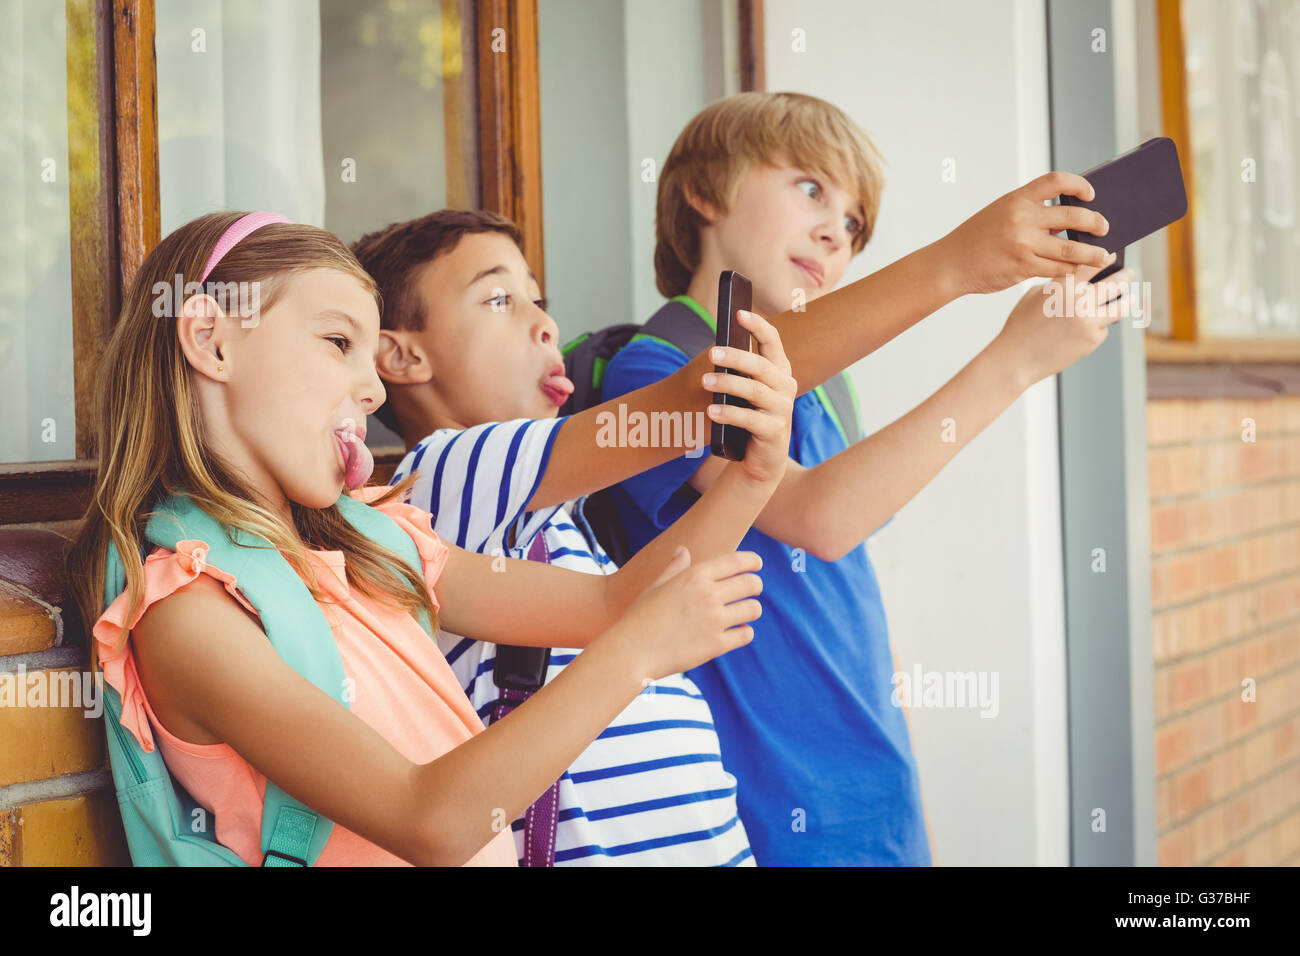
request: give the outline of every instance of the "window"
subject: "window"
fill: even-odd
[[[1169,343],[1149,341],[1148,356],[1239,361],[1300,359],[1300,215],[1300,0],[1157,0],[1165,133],[1177,142],[1189,193],[1189,216],[1169,230],[1170,302]]]
[[[6,99],[4,140],[6,176],[2,184],[6,236],[0,269],[4,308],[0,318],[0,390],[5,404],[0,471],[0,524],[59,521],[78,517],[84,508],[92,469],[89,427],[96,363],[120,296],[119,265],[138,246],[142,228],[139,159],[119,172],[117,144],[129,151],[132,124],[138,116],[138,86],[115,82],[114,13],[139,24],[140,4],[124,0],[114,5],[90,0],[53,4],[32,0],[0,0],[0,20],[10,41],[10,53],[1,69]],[[124,31],[119,50],[122,63],[133,62],[141,47]]]
[[[538,29],[538,0],[172,0],[0,0],[0,21],[12,47],[0,74],[10,109],[5,112],[3,212],[8,227],[0,274],[0,417],[0,524],[44,523],[68,530],[87,505],[96,460],[89,427],[98,362],[133,272],[164,232],[217,208],[271,208],[326,227],[350,241],[369,229],[444,205],[486,208],[511,217],[522,227],[525,258],[544,280]],[[660,13],[701,42],[700,74],[682,78],[674,116],[665,111],[651,128],[624,117],[622,149],[627,156],[664,154],[677,129],[700,105],[735,88],[719,78],[738,71],[741,89],[762,88],[762,5],[760,0],[676,0]],[[653,69],[652,18],[630,2],[621,6],[635,31],[612,38]],[[623,248],[642,248],[649,196],[631,197],[631,174]],[[582,196],[557,198],[559,240],[574,227]],[[397,461],[376,428],[378,479]],[[586,328],[603,323],[603,316],[564,309]],[[650,87],[644,86],[624,106],[639,109]],[[550,108],[563,111],[564,83]],[[565,16],[596,15],[570,5]]]
[[[1183,14],[1191,163],[1196,172],[1194,228],[1198,327],[1206,336],[1300,336],[1300,273],[1293,266],[1300,258],[1300,229],[1296,217],[1297,186],[1300,182],[1300,154],[1296,149],[1300,126],[1300,5],[1290,0],[1243,0],[1227,4],[1213,0],[1184,0]]]
[[[158,124],[162,234],[205,213],[225,209],[270,210],[335,232],[346,244],[387,224],[447,206],[477,206],[477,147],[471,84],[465,83],[465,63],[473,63],[474,46],[463,42],[459,7],[436,0],[305,0],[267,5],[256,0],[177,0],[159,8],[156,41],[159,97]],[[375,420],[366,438],[371,448],[395,451],[401,440]]]
[[[67,22],[63,6],[32,0],[0,0],[0,30],[11,39],[0,72],[0,96],[6,105],[0,127],[0,231],[4,248],[0,258],[0,462],[41,462],[76,458],[76,416],[73,368],[67,64]]]
[[[4,215],[10,228],[0,271],[0,364],[0,393],[5,405],[0,464],[0,524],[45,523],[68,530],[87,505],[95,463],[89,423],[98,360],[132,274],[163,232],[212,208],[271,207],[301,221],[319,223],[350,241],[366,230],[443,205],[479,206],[511,216],[524,228],[525,254],[541,276],[540,163],[537,146],[536,0],[286,0],[272,4],[241,0],[138,0],[0,0],[0,20],[12,47],[2,71],[5,95],[22,109],[6,111]],[[377,479],[397,460],[378,453]]]
[[[222,209],[268,209],[330,230],[349,243],[366,232],[423,211],[475,202],[477,191],[472,103],[466,103],[461,25],[455,5],[447,16],[439,0],[313,0],[268,5],[251,0],[177,0],[159,7],[156,40],[159,98],[158,132],[163,234],[204,213]]]

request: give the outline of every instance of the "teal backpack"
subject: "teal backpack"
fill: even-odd
[[[332,631],[314,598],[287,561],[260,539],[232,529],[236,542],[231,542],[227,528],[197,507],[189,497],[179,496],[160,501],[146,527],[146,542],[174,550],[179,540],[198,539],[208,544],[207,562],[234,576],[241,592],[260,614],[263,628],[279,656],[314,685],[346,706],[343,666]],[[116,689],[102,685],[110,765],[131,857],[136,866],[244,866],[244,861],[230,849],[216,842],[214,821],[169,773],[157,748],[149,754],[120,722],[122,702]],[[262,866],[308,866],[316,863],[332,831],[332,822],[293,799],[268,779],[261,832]],[[422,566],[413,540],[387,515],[344,494],[336,502],[341,513],[358,531],[407,560],[417,570]],[[105,607],[125,589],[125,574],[116,549],[111,544],[106,558]],[[426,633],[433,635],[426,612],[417,616]]]

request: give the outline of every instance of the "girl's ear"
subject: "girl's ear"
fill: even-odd
[[[230,373],[227,354],[228,343],[224,339],[225,316],[215,299],[206,294],[196,294],[185,300],[177,322],[177,332],[183,352],[189,364],[197,371],[215,381],[227,381]]]
[[[430,355],[426,352],[417,334],[408,331],[390,330],[381,330],[379,334],[379,353],[377,363],[377,371],[384,382],[395,384],[424,384],[432,378],[433,368]]]

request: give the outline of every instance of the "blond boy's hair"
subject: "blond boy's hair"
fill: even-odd
[[[699,232],[705,221],[688,200],[688,194],[722,212],[730,210],[740,178],[751,165],[787,162],[832,181],[858,198],[864,211],[863,227],[851,242],[854,255],[863,250],[873,231],[883,186],[882,158],[867,134],[839,109],[824,100],[803,94],[746,92],[717,101],[692,118],[677,139],[661,171],[657,202],[655,263],[657,288],[666,298],[685,293],[700,260]]]

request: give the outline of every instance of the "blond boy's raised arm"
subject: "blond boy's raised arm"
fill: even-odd
[[[1081,176],[1053,171],[990,203],[946,236],[845,287],[811,301],[803,312],[787,312],[771,320],[781,339],[800,393],[810,390],[872,352],[941,307],[966,293],[999,291],[1033,276],[1060,277],[1074,271],[1079,264],[1101,267],[1104,250],[1053,235],[1067,228],[1103,234],[1108,227],[1098,213],[1072,205],[1044,206],[1044,201],[1064,193],[1088,199],[1093,189]],[[615,413],[623,403],[626,414],[663,412],[702,413],[713,397],[701,384],[701,377],[714,367],[705,350],[672,376],[575,415],[559,431],[546,472],[529,506],[531,510],[562,502],[611,486],[682,454],[683,448],[607,446],[599,442],[601,413]]]

